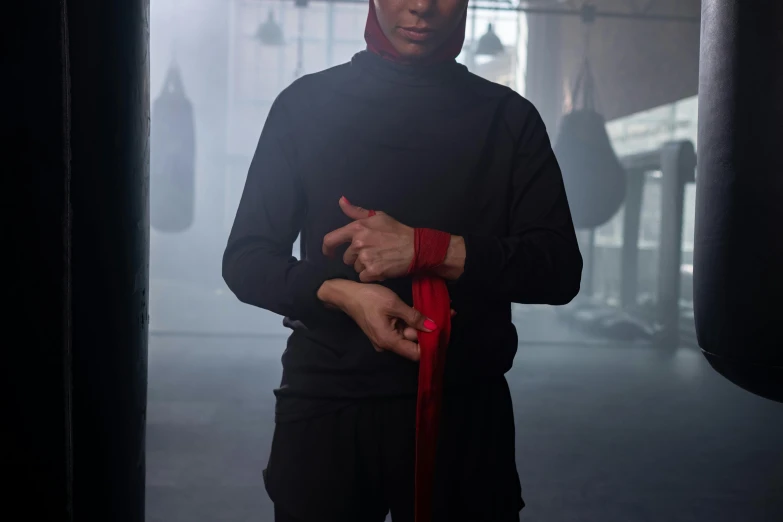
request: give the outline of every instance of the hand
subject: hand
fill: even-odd
[[[414,229],[401,223],[379,210],[371,217],[368,210],[352,205],[344,197],[339,200],[339,205],[345,214],[355,221],[324,236],[322,252],[332,258],[337,247],[348,242],[352,243],[342,258],[347,265],[353,265],[362,282],[375,282],[406,276],[414,255]]]
[[[419,348],[416,340],[418,331],[431,332],[438,326],[427,323],[428,319],[418,311],[408,306],[391,289],[378,285],[357,283],[352,281],[338,279],[325,282],[319,290],[318,295],[321,300],[342,310],[353,319],[367,336],[377,352],[388,350],[414,361],[419,361]]]

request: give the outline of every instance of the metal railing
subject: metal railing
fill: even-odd
[[[624,309],[630,309],[636,306],[638,274],[638,244],[641,220],[642,199],[647,172],[661,171],[661,215],[655,314],[654,321],[657,330],[656,343],[668,346],[677,346],[681,340],[680,311],[683,214],[685,188],[687,184],[695,182],[696,153],[693,143],[689,141],[666,142],[660,149],[631,155],[620,159],[628,174],[623,229],[623,242],[621,254],[621,304]]]

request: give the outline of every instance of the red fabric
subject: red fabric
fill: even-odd
[[[450,234],[431,229],[417,228],[414,233],[414,256],[408,272],[413,278],[413,306],[421,313],[436,323],[437,327],[433,332],[418,332],[420,354],[416,420],[415,489],[415,522],[430,522],[432,518],[432,501],[435,461],[437,445],[446,351],[451,331],[451,308],[448,289],[444,280],[426,272],[442,263],[446,256],[450,240]],[[378,21],[374,0],[369,0],[369,10],[365,33],[368,50],[388,60],[399,63],[405,61],[383,32]],[[457,27],[445,42],[430,55],[417,63],[424,66],[452,60],[458,56],[464,43],[467,14],[467,8]],[[370,211],[371,217],[376,212]]]
[[[403,58],[388,39],[380,26],[374,4],[374,0],[369,0],[369,11],[365,31],[365,38],[368,50],[391,61],[398,62],[404,62]],[[460,53],[464,44],[467,16],[467,8],[457,27],[445,42],[433,53],[417,63],[423,65],[433,64],[455,59]]]
[[[448,290],[443,278],[427,275],[426,270],[441,264],[446,256],[451,235],[435,230],[417,228],[415,232],[415,255],[409,273],[414,274],[413,286],[413,306],[436,323],[437,329],[432,332],[418,332],[420,355],[417,404],[415,474],[415,522],[429,522],[432,517],[432,494],[442,392],[442,385],[446,354],[451,330],[451,308]]]
[[[416,228],[414,232],[414,255],[408,273],[413,275],[413,307],[437,324],[437,328],[431,332],[418,332],[420,354],[416,420],[415,491],[415,522],[429,522],[432,517],[432,499],[435,463],[446,351],[448,346],[451,328],[451,310],[450,299],[446,282],[441,278],[427,274],[429,270],[441,264],[445,259],[450,241],[450,234],[432,229]],[[376,212],[370,211],[371,217]]]

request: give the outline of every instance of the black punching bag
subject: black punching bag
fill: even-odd
[[[778,401],[783,401],[783,5],[780,0],[702,0],[695,247],[694,256],[694,307],[698,341],[710,364],[725,377],[750,392]]]
[[[162,91],[152,106],[150,165],[150,203],[151,223],[154,228],[162,232],[182,232],[192,225],[194,217],[195,191],[195,136],[192,104],[186,97],[180,71],[176,63],[172,63],[167,73]]]
[[[589,61],[585,59],[583,67],[578,77],[573,93],[573,98],[576,106],[580,93],[584,95],[583,106],[568,113],[562,119],[554,148],[562,173],[574,224],[577,229],[593,229],[609,221],[619,209],[624,200],[626,189],[626,174],[613,149],[606,130],[604,117],[595,110],[593,81]]]
[[[4,27],[3,106],[0,124],[4,180],[4,209],[7,213],[3,250],[7,268],[4,272],[5,332],[2,363],[3,415],[0,431],[3,445],[2,519],[44,522],[144,522],[145,510],[145,445],[147,374],[149,231],[148,201],[149,151],[149,0],[71,0],[56,2],[17,2]]]

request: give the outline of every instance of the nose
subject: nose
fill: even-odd
[[[423,17],[431,13],[437,2],[437,0],[409,0],[408,4],[408,8],[410,12],[419,16]]]

